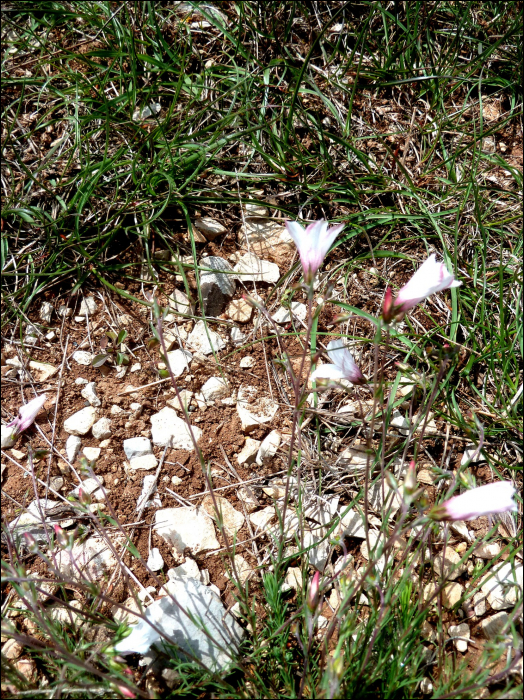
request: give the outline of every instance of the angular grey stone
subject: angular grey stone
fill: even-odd
[[[226,232],[226,228],[216,220],[210,217],[203,217],[198,219],[194,222],[194,226],[203,232],[204,236],[209,240],[213,240],[221,234]]]
[[[156,414],[151,416],[152,432],[152,440],[155,445],[164,446],[169,445],[175,449],[193,450],[194,446],[188,426],[184,420],[178,416],[174,410],[166,406]],[[202,434],[202,429],[192,425],[191,427],[194,438],[198,442]]]
[[[189,547],[192,553],[196,555],[204,551],[219,548],[219,543],[216,537],[213,521],[204,511],[195,508],[181,507],[179,508],[168,508],[156,511],[153,530],[173,546],[173,554],[175,558],[182,559],[185,548]]]
[[[72,435],[83,435],[87,434],[96,421],[97,416],[97,412],[96,408],[89,406],[75,413],[67,419],[65,421],[63,425],[65,431]]]
[[[65,550],[61,551],[56,555],[57,565],[63,576],[70,580],[78,582],[88,579],[95,581],[108,577],[112,574],[118,565],[117,560],[105,538],[92,537],[82,542],[76,542],[71,551]],[[118,549],[117,543],[113,541],[113,547]]]
[[[203,320],[197,322],[188,338],[188,344],[197,351],[205,355],[211,354],[213,351],[218,352],[226,347],[226,343],[220,335],[208,327],[206,332],[205,324]]]
[[[91,362],[94,357],[92,353],[85,351],[79,350],[74,352],[72,356],[75,361],[76,362],[81,365],[87,366],[91,365]]]
[[[189,369],[189,364],[192,359],[192,355],[189,351],[181,349],[177,349],[167,353],[167,359],[172,373],[175,378],[180,376]]]
[[[43,498],[39,500],[40,508],[36,499],[31,502],[23,513],[9,523],[9,527],[16,542],[24,541],[23,536],[26,533],[34,538],[39,544],[47,544],[49,536],[51,536],[52,528],[45,525],[51,521],[45,515],[45,509],[57,506],[59,502]]]
[[[123,447],[124,447],[124,451],[128,460],[148,454],[152,454],[152,448],[151,441],[145,437],[137,437],[124,440]]]
[[[49,324],[51,321],[53,309],[53,305],[50,302],[44,301],[40,309],[40,318],[44,323]]]
[[[288,324],[292,319],[297,319],[300,321],[304,321],[307,314],[307,308],[305,304],[298,302],[291,302],[291,308],[287,308],[282,306],[272,315],[272,319],[279,324]]]
[[[107,439],[111,437],[111,420],[105,417],[103,417],[94,424],[92,428],[92,434],[96,439],[101,440]]]
[[[281,435],[279,431],[273,430],[265,438],[260,446],[256,459],[256,463],[261,466],[276,454],[281,441]]]
[[[512,562],[507,562],[498,569],[495,574],[482,584],[481,589],[493,609],[498,611],[514,607],[522,591],[523,581],[523,565],[513,567]]]
[[[97,407],[101,406],[101,401],[96,392],[96,382],[90,382],[81,390],[81,396],[87,400],[91,406]]]
[[[508,614],[504,612],[500,612],[490,617],[483,619],[480,624],[486,638],[491,639],[504,632],[509,632],[510,619]]]
[[[202,386],[201,391],[202,395],[206,401],[213,401],[228,396],[230,392],[230,388],[226,380],[225,380],[220,377],[212,377]]]
[[[211,670],[218,671],[226,668],[234,659],[244,631],[231,615],[227,614],[221,600],[207,587],[193,578],[177,579],[168,581],[165,588],[170,595],[161,598],[145,609],[145,620],[141,618],[133,628],[131,634],[114,647],[119,654],[146,653],[154,642],[161,645],[163,637],[150,626],[148,619],[167,637],[171,639],[181,648],[197,658]]]
[[[97,309],[97,305],[94,297],[87,297],[82,300],[80,308],[78,312],[80,316],[84,316],[87,314],[91,314],[95,313]]]
[[[280,272],[278,266],[274,263],[261,259],[253,253],[248,252],[243,255],[233,269],[238,273],[238,277],[242,282],[251,281],[257,281],[271,283],[276,283],[280,277]]]
[[[17,435],[15,427],[9,427],[6,425],[1,425],[1,449],[9,449],[15,445],[18,435]]]
[[[214,256],[201,258],[200,267],[211,268],[215,272],[207,271],[200,272],[201,293],[204,304],[204,311],[207,316],[219,316],[223,311],[229,299],[234,295],[236,287],[235,277],[231,274],[225,274],[233,271],[229,263],[222,258]]]

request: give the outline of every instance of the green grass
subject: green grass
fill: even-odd
[[[448,297],[433,298],[393,331],[385,355],[422,377],[422,403],[434,392],[431,410],[465,440],[451,445],[434,473],[449,474],[451,452],[483,439],[483,455],[495,478],[521,477],[522,383],[522,16],[518,2],[323,2],[220,2],[218,14],[199,2],[189,19],[172,4],[85,2],[10,3],[2,13],[2,137],[3,159],[2,242],[2,334],[23,336],[23,324],[44,291],[66,298],[72,290],[102,288],[149,307],[139,290],[146,270],[156,278],[180,271],[178,263],[158,260],[154,252],[166,248],[177,258],[190,255],[197,270],[200,245],[193,240],[191,223],[198,212],[229,223],[235,236],[241,204],[257,191],[256,200],[289,218],[342,220],[347,224],[323,273],[322,287],[343,280],[335,307],[352,317],[335,331],[358,343],[366,357],[372,357],[374,330],[368,319],[377,317],[387,283],[395,287],[434,249],[464,283]],[[310,635],[301,595],[291,606],[278,589],[286,570],[282,560],[266,573],[256,602],[266,613],[258,620],[251,596],[237,592],[252,630],[229,677],[208,674],[184,660],[173,661],[178,681],[164,696],[275,697],[419,697],[422,677],[433,677],[433,697],[475,698],[507,650],[500,642],[486,645],[474,671],[465,669],[448,649],[432,664],[428,659],[438,645],[421,642],[420,629],[428,615],[441,619],[442,608],[420,601],[420,588],[390,559],[385,586],[368,574],[363,585],[373,604],[366,610],[352,603],[340,617],[333,657]],[[107,649],[93,654],[81,631],[53,626],[43,631],[56,656],[32,650],[49,682],[45,697],[121,697],[111,684],[127,677]],[[315,418],[307,438],[319,457],[328,458],[327,440],[352,434],[360,425],[330,426]],[[518,697],[518,680],[504,675],[489,687],[490,696]],[[415,447],[412,435],[378,454],[383,467]],[[6,679],[26,697],[40,697],[7,666]],[[17,552],[12,552],[6,580],[21,578]],[[403,368],[389,377],[384,397],[394,396]],[[136,112],[158,102],[162,110],[144,120]],[[439,378],[443,347],[451,344],[450,360]],[[312,347],[328,339],[313,324]],[[511,558],[521,543],[521,532],[508,543]],[[145,679],[138,674],[134,681],[145,695]],[[288,285],[286,301],[300,293]],[[285,287],[283,279],[274,292],[277,300]],[[357,274],[358,303],[351,296]],[[298,267],[285,282],[299,280]],[[211,26],[191,26],[201,18]],[[417,454],[427,459],[422,441]],[[304,580],[310,575],[302,557]],[[467,466],[464,479],[475,478]]]

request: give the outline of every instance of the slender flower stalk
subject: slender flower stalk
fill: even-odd
[[[26,404],[19,409],[19,415],[6,425],[7,427],[13,429],[14,434],[18,435],[20,433],[26,430],[34,421],[37,415],[43,406],[47,398],[47,394],[42,394]]]
[[[354,360],[352,355],[340,338],[329,342],[327,348],[328,355],[334,364],[326,364],[319,367],[311,374],[311,379],[321,379],[339,381],[344,378],[354,384],[365,384],[367,380]]]
[[[516,491],[512,483],[508,481],[502,481],[485,485],[465,492],[433,507],[428,514],[434,520],[458,521],[467,520],[472,520],[484,515],[513,511],[517,511],[517,503],[512,499]]]
[[[322,219],[312,223],[304,230],[298,222],[286,222],[286,227],[290,235],[297,246],[303,268],[305,283],[311,284],[326,255],[337,236],[344,227],[344,223],[328,228],[329,223]]]
[[[446,289],[460,286],[462,282],[454,280],[454,275],[448,271],[444,263],[436,262],[436,255],[432,254],[421,266],[412,277],[399,291],[395,300],[389,287],[386,292],[383,305],[383,320],[388,323],[395,319],[400,321],[405,313],[432,294]]]

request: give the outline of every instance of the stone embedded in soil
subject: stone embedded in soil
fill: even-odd
[[[111,611],[114,620],[119,624],[135,625],[140,619],[138,615],[142,612],[139,604],[132,595],[121,604],[133,612],[126,611],[119,605],[112,605]]]
[[[214,271],[202,271],[200,274],[201,292],[206,316],[219,316],[223,311],[228,300],[234,295],[236,288],[236,283],[232,268],[228,262],[222,258],[214,256],[204,257],[200,260],[200,267],[210,268]]]
[[[329,538],[322,540],[323,535],[305,529],[303,537],[304,549],[314,545],[308,552],[309,563],[315,568],[320,571],[323,571],[328,560],[331,549]]]
[[[226,232],[227,229],[220,223],[216,220],[210,217],[203,217],[195,220],[194,225],[197,228],[203,233],[206,239],[212,241],[221,234]]]
[[[29,367],[32,371],[37,373],[38,377],[37,376],[38,381],[44,382],[51,378],[58,372],[58,368],[48,363],[39,362],[35,361],[29,361]]]
[[[482,620],[480,624],[485,637],[489,640],[494,638],[499,635],[509,632],[510,619],[508,614],[504,612],[498,612],[498,613]]]
[[[279,431],[273,429],[266,437],[261,444],[256,457],[256,463],[261,466],[276,454],[281,442],[281,435]]]
[[[391,421],[389,426],[396,428],[400,433],[404,435],[408,435],[410,428],[410,423],[408,419],[404,416],[398,410],[393,412]]]
[[[155,572],[161,570],[164,566],[164,561],[159,549],[157,548],[152,548],[150,551],[147,563],[147,565],[150,570]]]
[[[199,320],[195,325],[188,338],[188,344],[195,350],[204,355],[208,355],[214,352],[218,352],[226,347],[226,343],[220,335],[208,327],[206,333],[206,326],[203,320]]]
[[[249,518],[251,522],[257,530],[265,530],[276,513],[274,506],[268,506],[263,509],[256,512],[250,513]]]
[[[242,503],[246,511],[249,513],[256,509],[260,504],[253,491],[249,486],[245,486],[238,489],[237,496]]]
[[[235,327],[231,329],[230,335],[232,344],[236,347],[242,346],[246,340],[247,337],[239,328]]]
[[[82,603],[77,600],[72,600],[68,602],[67,606],[63,604],[54,604],[47,609],[50,619],[55,621],[64,625],[70,625],[79,626],[84,619],[80,612],[82,608]]]
[[[236,572],[236,577],[232,569],[230,577],[235,579],[237,578],[243,586],[249,578],[251,578],[253,572],[253,568],[242,555],[238,554],[234,556],[234,564]]]
[[[83,454],[89,461],[93,461],[98,459],[100,455],[101,451],[101,447],[89,447],[87,446],[83,448]]]
[[[82,300],[78,314],[81,316],[85,316],[87,314],[94,314],[97,309],[97,305],[94,297],[87,297]]]
[[[230,391],[230,387],[227,381],[220,377],[211,377],[201,388],[201,393],[205,401],[212,401],[223,398],[229,395]]]
[[[214,495],[214,500],[218,509],[219,517],[215,509],[213,499],[209,494],[204,499],[202,503],[202,507],[217,523],[221,521],[223,526],[229,535],[233,536],[243,527],[245,520],[244,515],[235,509],[226,498],[218,495]]]
[[[48,324],[51,322],[53,310],[53,306],[50,302],[44,301],[41,306],[39,313],[40,318],[44,323]]]
[[[158,460],[154,454],[151,453],[132,458],[129,463],[132,470],[147,470],[155,468],[158,464]]]
[[[180,560],[183,556],[185,548],[189,548],[195,556],[204,551],[216,549],[220,546],[215,534],[213,521],[205,512],[195,508],[183,507],[179,508],[169,508],[156,511],[154,531],[169,543],[173,548],[173,554],[175,558]]]
[[[468,542],[472,541],[471,540],[468,529],[464,521],[454,521],[450,523],[450,528],[454,534],[458,535]]]
[[[462,585],[455,582],[453,582],[448,584],[443,588],[442,593],[442,603],[445,608],[450,609],[454,607],[459,601],[464,593],[464,589]],[[434,590],[434,585],[432,585],[432,593]],[[435,602],[435,598],[433,602]]]
[[[244,299],[236,299],[231,301],[227,307],[226,312],[227,316],[232,320],[238,323],[248,323],[253,313],[253,306],[249,302]]]
[[[16,670],[25,678],[26,682],[30,683],[34,683],[36,681],[38,672],[36,664],[34,659],[19,659],[15,664]]]
[[[235,265],[234,270],[237,274],[238,278],[241,282],[257,282],[276,283],[280,278],[280,272],[277,264],[261,259],[253,253],[246,252]]]
[[[254,462],[262,441],[257,440],[247,437],[244,445],[240,453],[237,455],[236,459],[239,465],[245,464],[248,465]]]
[[[1,449],[9,449],[13,447],[17,441],[18,435],[14,427],[9,427],[6,425],[1,425]]]
[[[183,292],[181,290],[175,289],[172,293],[168,299],[168,304],[171,309],[178,313],[183,314],[193,314],[193,307],[190,301],[188,296]]]
[[[254,203],[247,202],[242,207],[244,214],[244,218],[262,218],[268,216],[268,209],[261,205]]]
[[[500,545],[497,543],[482,543],[475,551],[475,555],[480,558],[488,560],[492,559],[497,556],[500,552]]]
[[[75,460],[80,450],[82,443],[81,438],[75,435],[70,435],[67,440],[65,446],[66,456],[69,462],[73,463]]]
[[[348,447],[343,450],[340,455],[340,460],[343,465],[355,470],[360,470],[365,469],[368,462],[368,453],[363,449]],[[373,455],[369,455],[369,464],[373,464]]]
[[[270,422],[275,416],[278,410],[278,405],[268,397],[260,395],[260,389],[252,386],[241,385],[238,391],[237,404],[236,408],[241,421],[243,431],[249,432],[260,425]]]
[[[8,639],[5,643],[2,648],[2,656],[10,660],[14,660],[20,657],[23,651],[23,646],[19,644],[16,640],[12,639]]]
[[[288,324],[292,319],[297,319],[300,321],[304,321],[307,314],[307,308],[303,303],[297,302],[292,302],[290,308],[282,306],[272,315],[272,319],[279,324]]]
[[[189,351],[181,349],[175,350],[167,353],[167,360],[172,373],[173,373],[174,377],[179,377],[185,372],[189,370],[189,365],[193,356]]]
[[[102,476],[98,476],[96,479],[91,477],[83,480],[81,484],[71,491],[69,495],[73,496],[78,499],[80,488],[85,493],[92,494],[98,490],[100,486],[104,484],[104,479]]]
[[[456,625],[450,625],[448,628],[448,635],[451,637],[461,637],[469,639],[471,635],[470,629],[467,623],[463,623]],[[463,639],[454,639],[453,643],[457,651],[465,653],[468,648],[468,642]]]
[[[243,636],[243,630],[231,615],[227,613],[220,599],[208,588],[194,578],[169,580],[164,588],[170,595],[157,600],[145,609],[145,620],[140,620],[134,627],[130,635],[115,646],[116,652],[120,654],[140,653],[145,654],[154,643],[162,641],[160,635],[147,623],[148,619],[167,637],[172,639],[182,651],[186,651],[197,658],[213,671],[223,670],[230,665]],[[198,627],[191,619],[199,621]]]
[[[363,539],[366,537],[363,517],[356,510],[351,508],[345,512],[347,508],[342,508],[340,513],[345,513],[341,519],[338,531],[340,537],[353,537]]]
[[[239,365],[241,368],[246,369],[253,367],[256,361],[254,357],[250,356],[246,356],[240,360]]]
[[[112,433],[111,430],[111,420],[106,417],[103,417],[96,422],[92,427],[92,434],[95,439],[101,440],[105,440],[111,437]]]
[[[57,553],[56,557],[57,565],[64,578],[77,582],[81,582],[86,579],[97,581],[111,575],[118,566],[118,562],[105,538],[92,537],[82,542],[76,542],[71,551],[63,550]],[[117,549],[117,545],[113,541],[113,548]]]
[[[100,407],[102,403],[96,392],[96,382],[90,382],[81,390],[81,396],[87,400],[91,406]]]
[[[195,560],[187,557],[184,563],[174,568],[168,569],[167,574],[169,579],[172,580],[183,578],[193,578],[197,580],[201,580],[201,573]]]
[[[180,400],[175,394],[175,397],[171,398],[166,401],[167,405],[176,410],[182,412],[182,409],[180,401],[181,399],[182,404],[186,411],[188,410],[192,399],[194,395],[194,392],[184,389],[179,391]]]
[[[90,366],[94,355],[90,352],[79,350],[74,352],[72,356],[73,360],[79,364],[85,366]]]
[[[461,466],[463,466],[472,460],[472,463],[476,463],[484,460],[481,452],[475,445],[469,445],[464,451],[463,455],[461,459]]]
[[[74,383],[77,385],[86,385],[88,382],[88,380],[84,378],[80,377],[77,377]]]
[[[401,496],[392,489],[387,482],[382,483],[381,478],[369,488],[369,505],[375,512],[383,516],[389,511],[389,519],[392,519],[402,504]],[[400,482],[400,492],[402,493],[402,482]]]
[[[523,587],[523,565],[513,567],[511,562],[507,562],[500,567],[489,579],[482,583],[481,589],[493,609],[498,611],[511,608],[515,605]]]
[[[266,221],[258,219],[249,219],[241,226],[239,237],[241,241],[242,247],[247,247],[255,253],[260,256],[269,258],[276,262],[281,262],[283,257],[295,251],[295,245],[285,226],[273,220]]]
[[[65,421],[63,425],[64,430],[71,435],[81,436],[87,434],[97,420],[97,412],[96,408],[89,406],[75,413],[67,419]]]
[[[145,437],[137,437],[124,440],[123,445],[124,451],[127,458],[129,460],[149,454],[152,454],[152,448],[151,441]]]
[[[160,412],[151,416],[152,431],[152,440],[155,445],[162,446],[168,445],[175,449],[193,450],[194,446],[187,423],[175,413],[174,409],[165,406]],[[202,430],[195,426],[191,425],[191,429],[195,440],[198,442],[202,435]]]
[[[465,571],[467,566],[466,562],[459,564],[461,557],[455,550],[448,546],[445,551],[445,555],[443,560],[443,552],[436,555],[433,561],[433,568],[437,576],[443,575],[443,577],[449,580],[454,581]]]
[[[287,572],[285,579],[286,584],[288,585],[290,589],[297,591],[301,591],[303,584],[303,579],[301,570],[297,567],[290,567]]]

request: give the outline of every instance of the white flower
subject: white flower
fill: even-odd
[[[517,503],[512,499],[516,491],[512,483],[508,481],[502,481],[489,484],[466,491],[462,494],[451,498],[441,504],[434,506],[429,513],[429,516],[436,520],[449,520],[453,521],[472,520],[484,515],[509,511],[517,511]]]
[[[344,345],[341,339],[337,339],[329,342],[327,348],[328,356],[332,360],[333,364],[320,365],[311,375],[311,379],[321,379],[339,381],[344,378],[355,384],[362,384],[366,382],[365,378],[350,352]]]
[[[297,246],[303,268],[305,281],[311,283],[316,273],[337,236],[344,227],[344,224],[340,224],[328,229],[329,224],[324,220],[320,220],[312,223],[304,230],[298,222],[286,222],[286,228]]]

